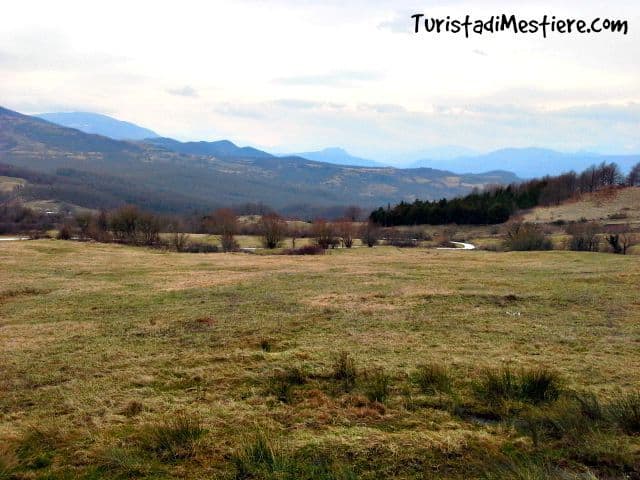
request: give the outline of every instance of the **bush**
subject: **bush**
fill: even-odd
[[[413,377],[414,381],[423,393],[430,394],[439,393],[447,393],[451,391],[451,379],[448,371],[445,367],[438,364],[431,363],[419,366]]]
[[[384,369],[381,368],[365,373],[363,387],[364,393],[369,401],[383,403],[387,400],[389,393],[391,380],[389,375],[385,373]]]
[[[224,233],[221,237],[220,241],[223,252],[234,252],[239,250],[239,245],[235,238],[233,234],[229,233]]]
[[[307,245],[302,247],[291,249],[287,249],[282,251],[282,255],[321,255],[325,253],[325,249],[319,245]]]
[[[401,248],[406,248],[417,247],[419,244],[419,240],[414,236],[414,232],[410,230],[401,230],[392,228],[385,231],[386,244],[389,245]]]
[[[552,244],[550,240],[545,237],[544,233],[539,226],[529,223],[513,224],[507,234],[505,245],[508,250],[517,251],[525,251],[548,250],[552,250]]]
[[[571,224],[565,231],[571,236],[569,242],[569,249],[575,251],[584,251],[597,252],[599,251],[600,239],[598,235],[601,231],[601,226],[596,223],[592,222],[588,223]]]
[[[72,237],[72,228],[68,223],[64,223],[59,229],[56,238],[59,240],[70,240]]]
[[[335,248],[339,243],[336,232],[336,227],[332,224],[323,220],[316,220],[311,227],[311,236],[313,237],[316,244],[324,249]]]
[[[167,420],[161,424],[148,426],[144,432],[142,438],[142,444],[145,449],[153,452],[168,460],[173,460],[192,457],[194,455],[196,446],[198,441],[206,432],[199,419],[185,415],[179,415],[175,417]]]

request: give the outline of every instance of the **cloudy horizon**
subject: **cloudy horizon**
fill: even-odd
[[[453,145],[483,152],[505,147],[542,147],[565,151],[590,151],[615,154],[640,152],[640,44],[636,26],[640,24],[640,7],[635,1],[568,1],[562,7],[538,0],[515,7],[499,1],[474,2],[458,0],[418,2],[365,1],[313,3],[305,0],[181,2],[179,8],[170,2],[102,3],[25,1],[4,8],[0,34],[0,105],[29,114],[62,111],[89,111],[113,116],[181,140],[217,140],[222,138],[276,152],[298,152],[338,146],[357,156],[394,162],[430,148]],[[547,14],[571,18],[605,17],[629,20],[629,34],[572,35],[543,37],[504,33],[467,39],[453,35],[412,34],[411,14],[428,11],[429,15],[458,17],[470,14],[479,18],[505,13],[531,19]]]

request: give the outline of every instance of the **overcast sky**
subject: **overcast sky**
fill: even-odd
[[[589,1],[585,0],[504,2],[451,0],[422,2],[325,0],[93,1],[11,0],[3,3],[0,25],[0,105],[26,113],[61,111],[92,111],[115,116],[179,139],[211,140],[224,138],[277,151],[304,151],[339,145],[358,155],[378,159],[394,159],[436,146],[457,145],[482,151],[509,146],[538,146],[566,150],[592,150],[611,153],[640,152],[640,2],[636,0]],[[589,20],[601,17],[629,20],[629,34],[525,36],[506,33],[466,39],[458,34],[411,34],[413,13],[441,16],[482,18],[503,13],[534,19],[545,14]]]

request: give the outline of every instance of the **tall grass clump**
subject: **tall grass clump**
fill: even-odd
[[[341,383],[345,391],[349,391],[354,388],[357,380],[357,371],[355,362],[348,352],[344,352],[339,353],[334,363],[332,373],[333,378]]]
[[[363,385],[363,392],[370,402],[377,402],[384,403],[387,399],[389,395],[391,380],[390,376],[381,368],[365,373]]]
[[[640,435],[640,390],[616,397],[606,407],[606,416],[625,433],[629,435]]]
[[[307,380],[307,373],[299,367],[295,366],[278,372],[269,379],[269,391],[280,401],[284,403],[290,403],[293,399],[293,387],[305,384]]]
[[[576,473],[563,469],[552,464],[546,459],[538,459],[520,455],[515,457],[498,462],[484,474],[484,480],[597,480],[597,477],[588,471],[583,473]]]
[[[444,366],[433,363],[419,365],[413,376],[414,381],[423,393],[427,394],[444,393],[449,393],[451,390],[452,381],[448,369]]]
[[[16,453],[21,464],[31,469],[41,469],[49,466],[52,462],[56,450],[66,442],[63,433],[52,427],[31,427],[22,438],[17,446]]]
[[[147,450],[155,453],[165,459],[174,460],[192,457],[195,453],[197,444],[199,440],[206,432],[199,419],[194,417],[183,414],[167,420],[160,424],[148,426],[144,432],[142,438],[142,446]]]
[[[293,453],[284,451],[263,434],[259,434],[230,458],[235,467],[235,480],[251,479],[274,480],[356,480],[357,476],[349,467],[334,461],[330,455],[318,450],[315,446],[306,448]]]
[[[510,368],[506,367],[500,370],[488,370],[484,372],[480,380],[473,386],[477,396],[491,404],[496,405],[510,400],[536,404],[557,401],[561,391],[561,382],[559,377],[555,372],[542,368],[515,373]]]
[[[561,391],[561,381],[559,377],[555,372],[542,368],[522,372],[519,378],[519,394],[521,400],[537,404],[548,402],[552,402],[558,399]]]
[[[0,447],[0,480],[8,480],[13,478],[13,473],[18,464],[17,460],[13,451],[10,450],[8,446]]]

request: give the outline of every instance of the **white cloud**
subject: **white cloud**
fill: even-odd
[[[371,0],[313,2],[305,0],[216,0],[186,0],[179,4],[168,0],[128,2],[123,0],[87,2],[76,0],[24,0],[4,5],[0,33],[0,105],[30,113],[70,109],[102,112],[141,124],[160,133],[184,139],[210,139],[226,137],[245,143],[296,151],[335,145],[346,147],[358,154],[379,158],[436,145],[462,145],[478,149],[535,144],[565,149],[637,147],[640,94],[640,37],[634,26],[640,24],[640,5],[637,1],[617,0],[607,3],[606,15],[630,20],[631,31],[626,37],[610,35],[542,38],[504,34],[468,39],[452,35],[394,34],[410,29],[410,15],[428,10],[431,15],[482,16],[505,12],[531,18],[545,13],[587,18],[604,14],[599,0],[557,2],[533,0],[516,5],[505,0],[446,0],[430,2]]]

